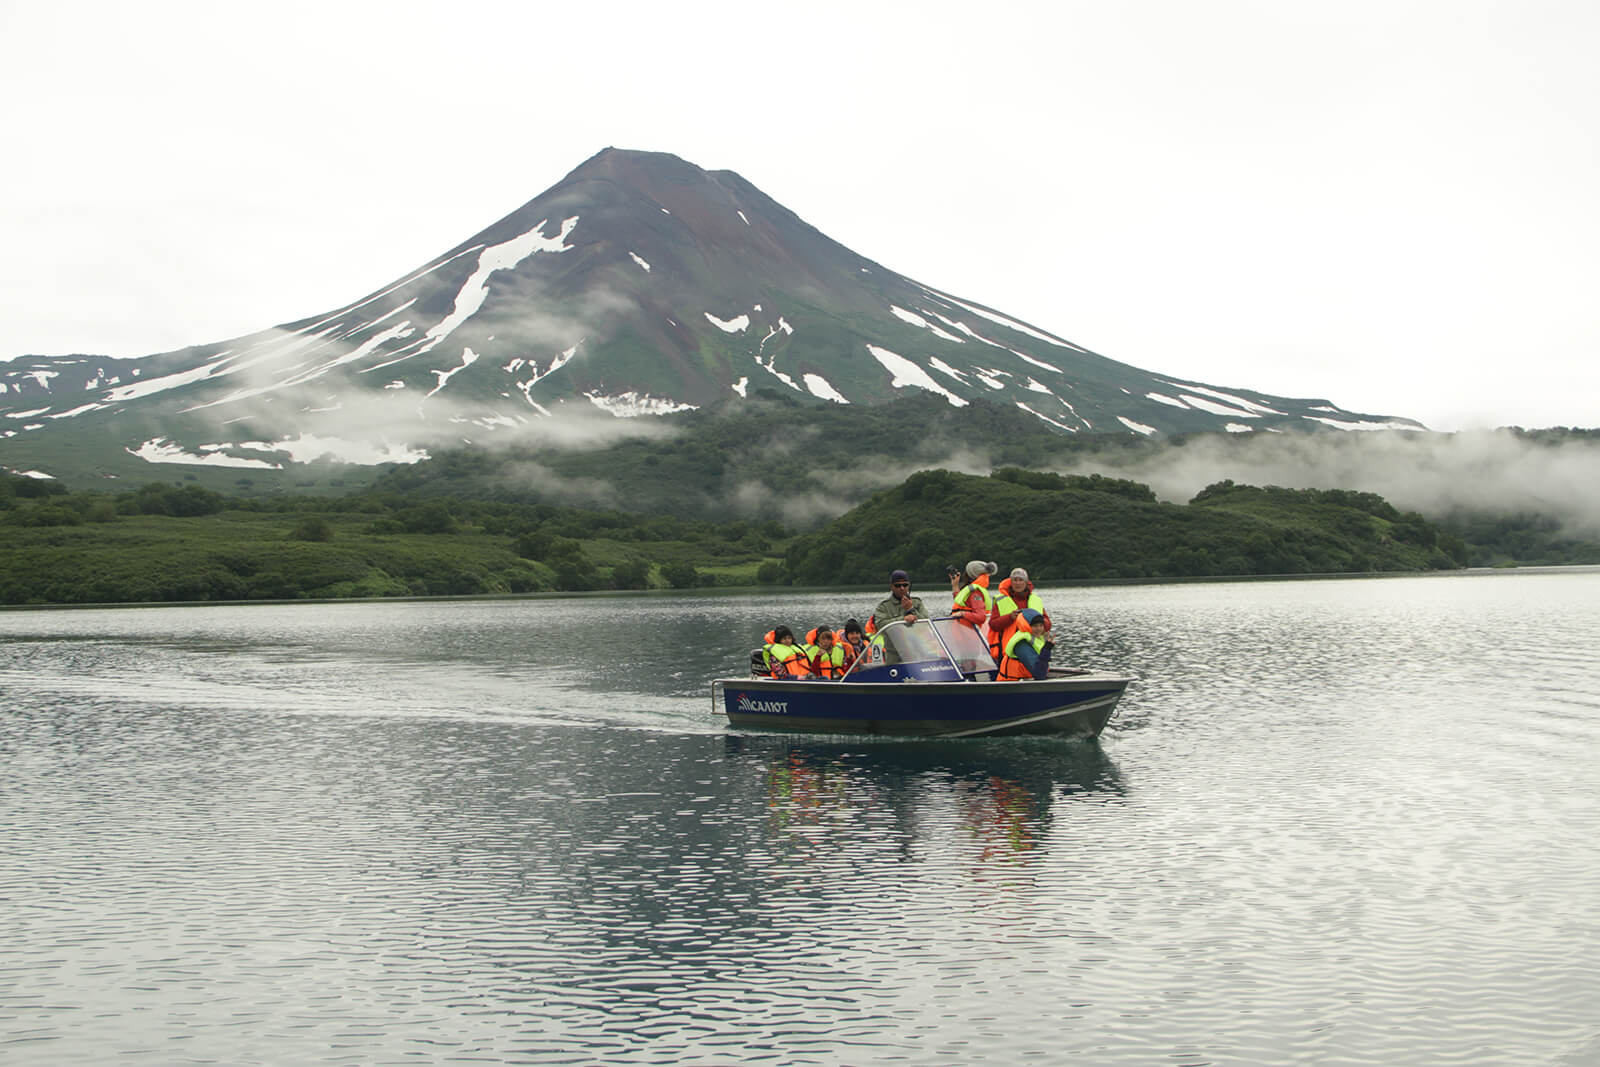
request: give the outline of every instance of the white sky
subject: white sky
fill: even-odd
[[[1003,310],[1111,357],[1156,372],[1419,419],[1438,430],[1502,424],[1600,426],[1600,3],[1587,0],[1116,1],[1012,3],[562,3],[279,2],[264,4],[0,1],[0,356],[95,352],[128,357],[218,340],[331,309],[389,283],[532,198],[603,146],[669,151],[705,168],[735,170],[836,240],[926,284]]]

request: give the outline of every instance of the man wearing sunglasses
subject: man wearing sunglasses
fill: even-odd
[[[869,628],[873,633],[887,623],[898,619],[910,624],[930,616],[920,597],[912,596],[909,591],[910,582],[906,571],[897,569],[892,572],[890,579],[890,596],[879,603],[869,621]]]

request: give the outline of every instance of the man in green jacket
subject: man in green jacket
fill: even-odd
[[[896,569],[890,575],[890,596],[879,603],[869,621],[869,627],[874,633],[890,622],[900,620],[910,624],[930,616],[920,597],[912,596],[909,591],[910,582],[908,574],[904,570]]]

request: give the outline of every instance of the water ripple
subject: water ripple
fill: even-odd
[[[1600,689],[1596,573],[1060,590],[1049,598],[1074,657],[1140,676],[1101,744],[1033,740],[917,743],[730,734],[710,714],[702,680],[741,665],[724,632],[761,626],[764,606],[723,597],[0,614],[0,923],[0,1058],[61,1065],[138,1055],[160,1062],[955,1063],[1076,1060],[1109,1064],[1587,1063],[1600,1043],[1592,1011],[1600,992]],[[848,595],[796,597],[796,621],[861,611]],[[590,653],[601,634],[646,653],[602,671]]]

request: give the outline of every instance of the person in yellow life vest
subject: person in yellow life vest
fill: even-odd
[[[779,625],[765,635],[764,660],[771,676],[775,678],[801,678],[810,676],[809,659],[795,641],[792,631],[787,626]]]
[[[1041,621],[1032,625],[1034,631],[1042,631],[1048,635],[1053,624],[1024,568],[1017,567],[1000,586],[999,594],[994,600],[988,618],[990,650],[998,663],[1004,651],[1003,646],[1009,631],[1023,610],[1033,610],[1041,617]]]
[[[953,599],[950,614],[981,632],[987,624],[994,601],[994,596],[989,587],[991,577],[998,569],[996,563],[973,560],[966,565],[964,575],[966,583],[958,585],[963,575],[952,576]]]
[[[819,627],[807,633],[807,643],[801,647],[808,658],[810,671],[814,676],[825,679],[835,679],[843,675],[849,664],[845,651],[841,645],[836,642],[834,632],[824,627]]]
[[[1005,635],[997,677],[997,681],[1011,681],[1048,678],[1049,662],[1054,647],[1047,628],[1041,625],[1044,616],[1031,609],[1023,609]]]

